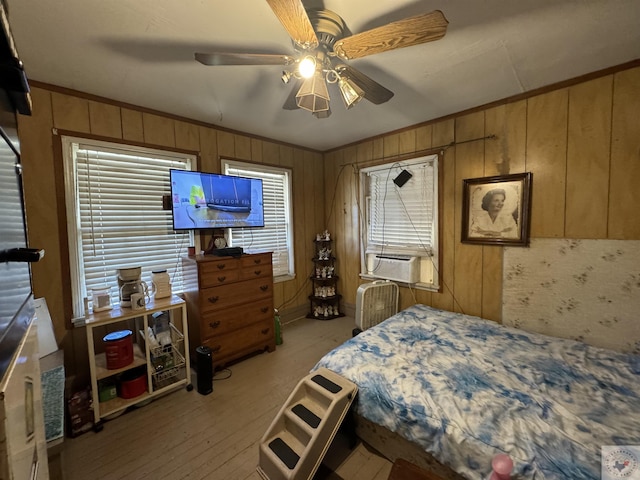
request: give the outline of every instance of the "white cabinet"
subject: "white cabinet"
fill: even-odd
[[[0,379],[0,479],[25,479],[44,480],[49,478],[46,446],[41,383],[38,350],[37,327],[32,318],[23,337],[14,339],[18,342],[17,348],[9,363],[4,365]],[[21,329],[13,325],[10,329],[16,331]],[[15,323],[21,323],[21,318]]]
[[[144,310],[135,310],[125,307],[94,313],[85,320],[88,349],[95,427],[100,428],[102,418],[120,413],[129,406],[144,402],[182,386],[192,390],[189,356],[186,304],[180,297],[174,296],[169,298],[152,299]],[[131,329],[133,341],[133,361],[122,368],[108,369],[103,339],[108,333]],[[123,390],[120,386],[124,378],[131,377],[131,373],[139,371],[145,375],[146,391],[131,398],[122,398]],[[159,333],[160,328],[164,330],[163,341],[157,342],[157,338],[150,338],[152,332]],[[118,393],[114,395],[109,392],[115,388]]]

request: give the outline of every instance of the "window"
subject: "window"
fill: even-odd
[[[416,284],[421,287],[434,290],[438,289],[438,155],[431,155],[410,160],[391,163],[361,169],[362,201],[366,208],[365,218],[366,244],[362,265],[362,276],[366,278],[385,278],[403,283]]]
[[[222,159],[222,165],[223,173],[227,174],[253,178],[259,178],[263,180],[263,197],[265,226],[260,228],[233,228],[228,231],[229,245],[243,247],[246,251],[259,252],[273,251],[273,274],[275,280],[284,280],[294,276],[292,217],[291,206],[291,170],[284,168],[240,162]]]
[[[170,193],[169,169],[190,169],[195,156],[63,136],[62,142],[65,171],[65,185],[74,317],[84,316],[84,298],[89,297],[92,289],[108,286],[112,301],[117,304],[119,297],[116,269],[123,267],[142,266],[142,279],[151,287],[151,271],[166,269],[170,276],[174,293],[183,291],[181,260],[191,243],[190,232],[173,231],[171,210],[162,210],[162,196]]]

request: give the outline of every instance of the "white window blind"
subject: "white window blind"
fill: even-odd
[[[436,237],[437,204],[436,155],[400,164],[386,165],[365,169],[369,184],[369,208],[368,251],[404,253],[419,255],[432,254]],[[412,175],[401,187],[392,182],[404,169]]]
[[[362,169],[360,173],[361,188],[361,200],[366,206],[364,228],[366,235],[366,247],[361,259],[361,275],[365,278],[381,278],[414,285],[419,288],[438,292],[440,283],[438,268],[439,263],[438,242],[438,154],[414,159],[393,162]]]
[[[291,173],[289,169],[233,161],[223,160],[224,174],[263,179],[264,228],[234,228],[229,231],[229,245],[243,247],[246,251],[259,252],[273,251],[273,277],[293,275],[293,240],[291,220],[291,192],[290,183]]]
[[[173,293],[181,292],[183,285],[181,257],[186,255],[190,240],[189,232],[173,231],[171,211],[162,209],[162,195],[170,193],[169,169],[191,169],[191,157],[163,152],[124,146],[108,146],[111,144],[68,141],[70,157],[67,162],[67,192],[68,211],[74,212],[69,227],[71,256],[75,256],[72,271],[76,286],[74,293],[74,315],[81,315],[83,298],[90,294],[91,289],[106,285],[111,287],[112,302],[119,301],[116,270],[121,267],[142,267],[142,278],[151,288],[151,272],[157,270],[166,270],[170,275]],[[74,199],[68,198],[72,187],[75,191]]]

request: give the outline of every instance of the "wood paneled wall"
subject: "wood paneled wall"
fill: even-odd
[[[118,141],[193,151],[200,156],[199,170],[220,172],[220,156],[253,162],[287,167],[292,169],[296,279],[275,284],[275,305],[295,310],[308,309],[309,278],[312,267],[315,234],[325,228],[324,203],[315,199],[325,199],[322,154],[308,150],[184,121],[115,104],[88,99],[72,94],[41,87],[32,89],[33,116],[19,116],[19,132],[24,170],[25,199],[30,243],[46,250],[44,260],[33,265],[34,296],[45,298],[53,321],[57,342],[67,350],[84,349],[78,343],[83,336],[67,330],[71,315],[67,237],[66,233],[62,160],[54,145],[54,129],[85,135],[99,136]],[[83,353],[68,353],[83,362]],[[201,238],[205,246],[210,239]]]
[[[438,294],[401,288],[401,309],[416,302],[501,321],[502,283],[502,247],[461,244],[461,206],[463,179],[503,174],[533,172],[532,195],[531,237],[545,238],[640,239],[640,122],[636,119],[640,108],[640,68],[633,68],[567,87],[551,91],[525,99],[392,133],[325,154],[326,206],[330,220],[329,227],[337,241],[338,271],[341,275],[339,287],[346,304],[355,304],[357,288],[362,283],[357,274],[360,268],[359,221],[361,208],[353,204],[357,199],[357,170],[359,166],[391,161],[404,155],[442,146],[443,155],[440,167],[442,177],[441,272],[442,291]],[[495,139],[482,139],[495,134]]]
[[[395,132],[323,154],[108,102],[43,87],[32,88],[34,112],[31,117],[19,116],[19,131],[23,156],[25,192],[30,243],[46,249],[45,260],[33,266],[34,293],[47,299],[58,343],[73,349],[66,327],[70,314],[66,234],[61,161],[54,147],[53,128],[151,146],[184,149],[199,153],[202,170],[216,172],[220,170],[219,158],[223,156],[293,168],[295,259],[297,279],[276,285],[275,304],[291,311],[306,311],[315,234],[327,228],[332,233],[343,304],[353,309],[359,284],[361,241],[359,226],[362,208],[358,201],[358,168],[430,149],[441,150],[441,293],[401,288],[401,308],[420,301],[440,308],[473,314],[500,321],[502,294],[502,247],[469,245],[460,243],[462,183],[465,178],[524,172],[533,172],[531,237],[640,239],[640,122],[636,121],[640,105],[640,68],[633,68],[524,99]],[[493,134],[496,139],[476,140]]]

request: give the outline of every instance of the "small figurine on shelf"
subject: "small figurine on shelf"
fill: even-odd
[[[328,260],[330,257],[331,253],[331,249],[325,247],[318,251],[318,259],[321,260]]]
[[[327,229],[324,232],[316,234],[316,241],[330,241],[330,234]]]
[[[332,278],[335,267],[331,266],[327,266],[329,267],[326,267],[326,277],[328,278]]]

